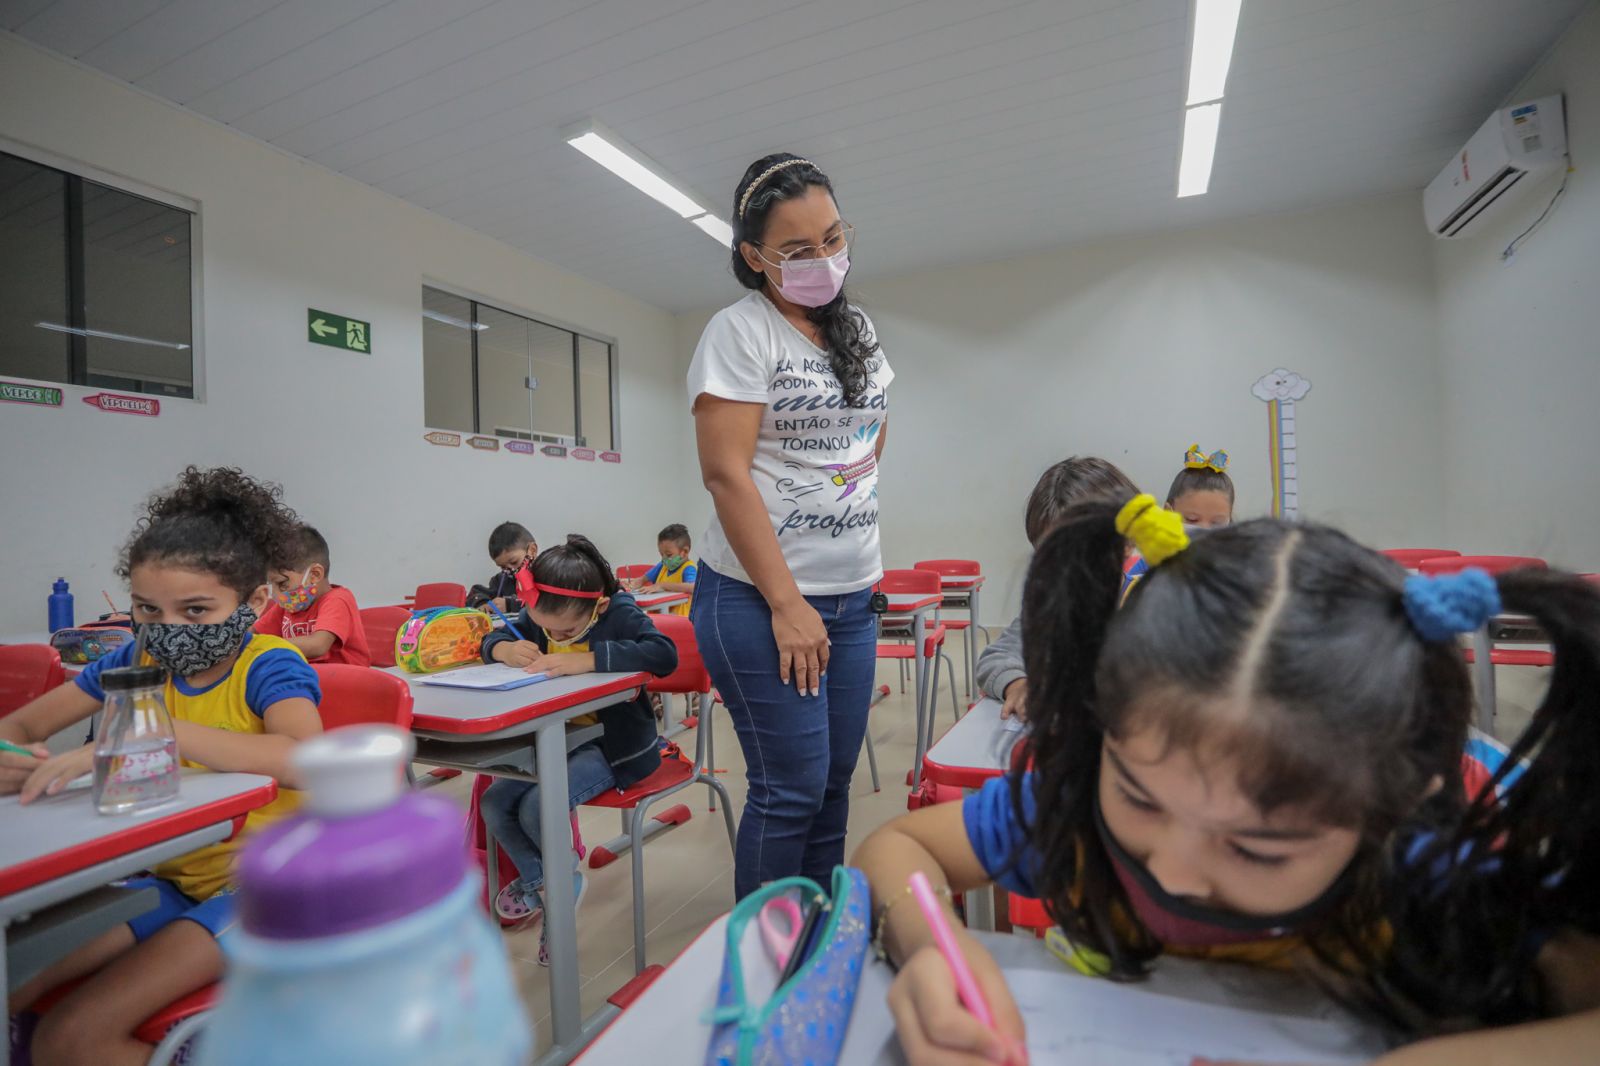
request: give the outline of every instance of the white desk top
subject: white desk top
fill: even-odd
[[[941,585],[945,588],[953,588],[960,589],[977,587],[984,583],[983,575],[941,575]]]
[[[979,788],[985,780],[1002,775],[1009,767],[1012,749],[1025,733],[1019,729],[1008,729],[1000,716],[1001,702],[986,697],[973,706],[926,753],[924,766],[927,776],[936,783],[967,788]]]
[[[649,679],[644,673],[594,673],[555,678],[514,689],[499,691],[469,690],[422,684],[425,675],[409,673],[399,667],[387,667],[386,671],[409,682],[414,700],[413,729],[433,733],[478,735],[493,732],[594,701],[619,702]]]
[[[268,776],[239,773],[215,773],[185,768],[178,797],[168,804],[128,815],[102,816],[93,809],[91,788],[82,785],[22,806],[15,795],[0,797],[0,898],[208,825],[231,821],[234,817],[270,802],[276,795],[276,783]]]
[[[725,944],[727,915],[714,921],[577,1060],[585,1066],[635,1066],[641,1046],[650,1048],[650,1066],[702,1066],[712,1027],[702,1018],[713,1007]],[[1141,990],[1193,1001],[1338,1022],[1349,1027],[1351,1045],[1376,1053],[1375,1036],[1345,1015],[1316,990],[1289,975],[1176,958],[1162,958],[1149,978],[1138,985]],[[840,1060],[843,1064],[903,1064],[885,999],[893,975],[885,963],[871,962],[864,971]],[[1087,979],[1053,958],[1035,938],[1007,934],[975,933],[1006,971],[1043,971],[1064,984]],[[1317,1061],[1315,1053],[1307,1053],[1306,1061]],[[1033,1062],[1045,1061],[1035,1052]]]

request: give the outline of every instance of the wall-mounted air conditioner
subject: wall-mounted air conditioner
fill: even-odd
[[[1507,195],[1527,178],[1564,166],[1567,152],[1563,100],[1558,94],[1525,102],[1493,113],[1423,192],[1424,215],[1431,231],[1438,237],[1455,237],[1471,232],[1475,223],[1493,207],[1515,198]]]

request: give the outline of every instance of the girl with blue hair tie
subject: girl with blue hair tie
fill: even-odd
[[[992,782],[963,802],[909,813],[872,834],[854,857],[872,882],[877,944],[900,968],[889,999],[910,1062],[1015,1062],[1024,1026],[995,961],[962,930],[957,936],[998,1021],[993,1033],[961,1009],[951,976],[918,909],[901,905],[913,870],[959,893],[993,882],[1043,902],[1090,973],[1137,981],[1167,953],[1306,972],[1344,1002],[1378,1015],[1406,1038],[1381,1066],[1595,1063],[1600,1052],[1600,610],[1600,590],[1567,574],[1530,571],[1408,579],[1397,565],[1330,528],[1262,519],[1217,530],[1191,544],[1180,516],[1144,495],[1124,504],[1088,504],[1073,510],[1036,551],[1024,593],[1032,768]],[[1474,697],[1456,638],[1504,609],[1532,616],[1550,636],[1556,657],[1549,693],[1508,754],[1470,734]],[[1130,539],[1152,567],[1118,611],[1117,563]],[[1488,783],[1463,781],[1468,745],[1490,755]]]

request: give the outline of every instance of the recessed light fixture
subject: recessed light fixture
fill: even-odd
[[[56,332],[88,337],[180,350],[189,350],[191,346],[186,343],[164,341],[119,333],[87,328],[80,328],[40,321],[35,323],[36,327]]]
[[[1182,198],[1204,194],[1208,190],[1219,127],[1221,106],[1235,42],[1242,0],[1195,0],[1183,142],[1179,168],[1177,196]]]
[[[1189,73],[1188,107],[1222,99],[1232,56],[1242,0],[1196,0]]]
[[[730,225],[677,185],[649,158],[602,125],[590,120],[562,131],[567,143],[653,199],[669,208],[724,245],[732,246],[732,230]]]
[[[1221,103],[1216,102],[1188,108],[1185,114],[1184,131],[1176,197],[1183,198],[1207,193],[1212,168],[1220,119]]]

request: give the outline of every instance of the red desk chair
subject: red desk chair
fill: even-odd
[[[66,676],[58,652],[48,644],[0,645],[0,717],[11,713],[64,683]]]
[[[410,731],[413,714],[413,697],[410,685],[399,677],[374,669],[346,664],[317,664],[313,666],[322,692],[319,710],[325,731],[361,724],[386,724]]]
[[[1421,548],[1383,549],[1382,554],[1408,569],[1416,569],[1422,561],[1438,558],[1459,557],[1461,552],[1447,549]]]
[[[645,577],[655,564],[628,564],[616,568],[615,573],[619,581],[626,581]]]
[[[696,642],[692,623],[686,616],[660,615],[651,619],[677,646],[680,662],[672,674],[652,680],[646,687],[651,692],[692,694],[698,702],[696,755],[692,763],[680,756],[664,755],[661,767],[645,779],[622,791],[612,789],[586,802],[585,806],[615,809],[621,812],[623,835],[593,848],[588,861],[592,870],[605,866],[624,853],[631,853],[635,973],[645,972],[646,964],[643,845],[664,830],[691,819],[687,806],[680,803],[651,818],[649,811],[657,801],[698,783],[709,787],[714,810],[715,799],[720,797],[731,851],[736,849],[736,831],[729,794],[715,775],[711,759],[712,709],[711,680]]]
[[[466,587],[458,583],[440,582],[419,585],[414,595],[412,606],[415,610],[423,610],[440,607],[461,608],[466,606]]]
[[[965,595],[965,604],[955,604],[956,609],[965,609],[967,617],[963,619],[940,619],[949,630],[963,634],[967,661],[966,668],[967,696],[973,699],[975,690],[975,663],[977,651],[976,633],[983,632],[985,645],[991,640],[988,629],[980,624],[975,609],[976,589],[952,589],[951,595]],[[914,562],[914,569],[929,570],[944,576],[959,577],[982,577],[981,564],[975,560],[951,559],[933,559]]]
[[[411,613],[408,608],[393,606],[363,608],[358,612],[365,632],[371,656],[371,665],[376,668],[386,668],[395,666],[394,647],[397,633],[409,618]]]
[[[215,1005],[220,985],[213,983],[185,995],[149,1017],[133,1033],[138,1040],[153,1047],[148,1066],[179,1066],[190,1061],[192,1050],[186,1046],[202,1027],[206,1016]],[[78,977],[46,992],[28,1011],[42,1017],[86,979]]]

